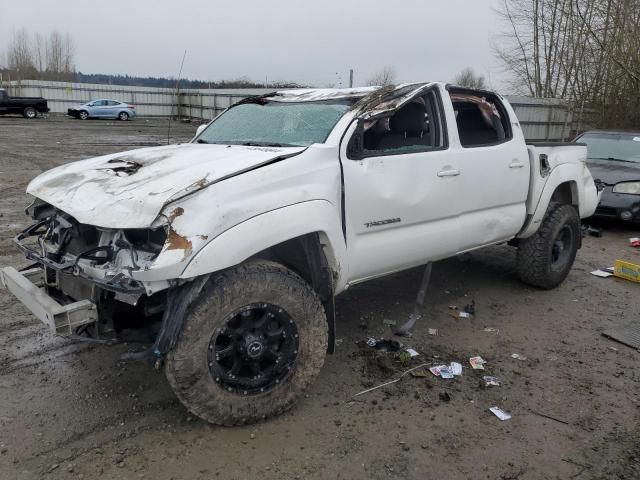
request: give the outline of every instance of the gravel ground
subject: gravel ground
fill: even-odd
[[[394,478],[423,479],[640,479],[640,395],[639,352],[601,336],[603,329],[637,319],[640,313],[640,285],[617,279],[599,279],[588,273],[620,257],[640,263],[640,249],[629,248],[627,239],[639,232],[605,224],[603,238],[587,237],[568,280],[554,291],[541,291],[519,284],[514,272],[514,250],[504,245],[436,263],[423,319],[407,343],[422,355],[404,363],[392,353],[377,352],[362,343],[369,335],[391,338],[385,319],[403,320],[410,312],[422,269],[414,269],[354,287],[337,299],[339,347],[299,405],[283,416],[257,425],[238,428],[216,428],[191,416],[173,395],[162,373],[142,364],[121,364],[120,355],[140,345],[97,346],[54,337],[6,291],[0,291],[0,473],[1,479],[65,478],[239,479]],[[167,121],[139,119],[133,122],[81,121],[57,117],[33,120],[2,117],[0,129],[0,266],[25,264],[10,239],[29,222],[22,210],[28,201],[24,186],[37,174],[56,165],[100,154],[166,142]],[[462,376],[452,380],[407,376],[396,384],[353,399],[355,393],[388,380],[419,362],[436,364],[458,360],[464,367]],[[472,319],[455,319],[449,305],[461,307],[475,300],[477,313]],[[188,140],[197,126],[173,123],[173,141]],[[469,369],[468,358],[479,354],[487,361],[485,372]],[[503,423],[487,410],[496,404],[514,416]],[[483,388],[481,375],[497,375],[500,387]],[[523,354],[527,360],[512,359],[511,353]],[[438,336],[428,335],[428,328],[438,328]]]

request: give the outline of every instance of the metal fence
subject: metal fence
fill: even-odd
[[[274,89],[182,89],[124,86],[28,80],[10,82],[4,85],[12,96],[38,96],[46,98],[52,113],[66,113],[69,106],[99,98],[107,98],[134,104],[139,116],[160,117],[174,116],[210,120],[231,105],[248,96],[268,93]],[[574,115],[566,101],[559,99],[547,99],[513,96],[507,96],[517,115],[527,140],[532,141],[562,141],[571,137],[576,128]]]
[[[528,141],[563,141],[572,137],[576,127],[574,121],[578,118],[573,113],[567,101],[560,99],[515,96],[507,96],[516,114],[525,136]]]
[[[269,92],[274,89],[183,89],[144,87],[75,83],[28,80],[7,82],[4,86],[12,96],[37,96],[46,98],[52,113],[65,113],[70,106],[96,99],[105,98],[130,103],[136,107],[137,114],[141,116],[154,117],[184,116],[194,118],[211,119],[229,106],[246,97]]]

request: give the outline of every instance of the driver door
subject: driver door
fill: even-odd
[[[358,128],[362,139],[362,154],[350,159],[350,144],[340,146],[344,175],[346,232],[348,248],[350,252],[349,269],[349,282],[354,283],[454,255],[458,252],[460,235],[459,220],[460,210],[456,198],[460,193],[459,167],[456,163],[459,158],[449,153],[440,90],[434,87],[385,118],[351,127],[352,135],[345,135],[344,143],[358,141]]]

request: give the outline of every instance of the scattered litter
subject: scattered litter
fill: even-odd
[[[458,318],[470,318],[471,316],[471,314],[467,312],[459,312]]]
[[[410,373],[412,377],[419,377],[419,378],[428,376],[428,374],[426,370],[422,367],[421,368],[411,371]]]
[[[396,325],[396,321],[391,319],[383,319],[383,324],[389,326],[394,326]]]
[[[600,269],[590,272],[591,274],[592,275],[603,278],[607,278],[613,276],[613,273],[608,271],[604,269]]]
[[[486,327],[482,330],[489,333],[496,333],[496,335],[499,331],[499,329],[492,327]]]
[[[475,302],[473,299],[470,304],[466,305],[464,308],[464,313],[468,313],[470,315],[475,315]]]
[[[608,346],[607,348],[612,351],[617,352],[618,352],[618,349],[617,348],[612,346]]]
[[[458,376],[462,374],[462,366],[460,363],[456,362],[451,362],[449,367],[451,371],[454,376]]]
[[[555,421],[566,425],[570,425],[570,423],[569,422],[558,418],[551,415],[540,412],[538,412],[530,408],[530,412],[536,415],[540,416],[544,418],[550,419]]]
[[[629,238],[630,246],[635,247],[640,247],[640,238],[637,237]]]
[[[428,330],[428,334],[433,336],[437,336],[438,334],[438,329],[434,328],[429,328]]]
[[[399,381],[406,375],[428,365],[425,363],[412,368],[404,372],[397,378],[388,382],[382,384],[365,390],[358,393],[354,395],[354,397],[358,396],[386,386],[393,384]]]
[[[456,310],[459,308],[455,305],[450,305],[447,307],[451,310]]]
[[[417,351],[411,348],[406,348],[405,350],[410,356],[412,358],[420,355]]]
[[[439,369],[440,376],[445,379],[449,379],[454,378],[454,374],[449,366],[441,366],[443,367]]]
[[[512,353],[511,356],[512,358],[523,361],[527,360],[527,357],[519,354],[517,353]]]
[[[477,356],[469,359],[470,364],[473,369],[479,369],[484,370],[484,364],[487,362],[479,356]]]
[[[436,376],[440,376],[440,371],[442,368],[446,368],[446,365],[441,365],[437,366],[431,367],[429,369],[432,374]]]
[[[511,415],[507,413],[498,407],[494,406],[489,409],[490,411],[502,421],[503,421],[507,420],[511,418]]]
[[[369,346],[383,351],[390,351],[395,352],[401,350],[402,344],[395,340],[382,339],[378,340],[370,336],[365,343]]]
[[[500,386],[500,383],[497,377],[491,376],[484,376],[482,377],[485,383],[485,386]]]
[[[614,267],[614,275],[617,277],[626,279],[635,282],[640,283],[640,264],[636,264],[620,260],[615,260]]]
[[[604,235],[602,235],[602,230],[597,228],[592,227],[588,227],[587,230],[587,235],[595,237],[600,238]]]

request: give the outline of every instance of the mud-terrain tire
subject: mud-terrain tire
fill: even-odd
[[[554,205],[550,206],[538,231],[532,236],[520,242],[517,253],[517,271],[520,278],[523,282],[533,286],[545,289],[551,289],[557,287],[567,276],[574,262],[581,240],[580,219],[575,207],[568,205]]]
[[[181,402],[194,414],[211,423],[228,426],[253,423],[282,413],[291,407],[320,372],[326,355],[328,339],[328,328],[323,305],[314,290],[299,276],[280,264],[256,259],[213,275],[187,313],[177,344],[169,353],[166,360],[165,372],[170,385]],[[259,324],[262,317],[259,308],[266,305],[285,316],[287,328],[295,328],[296,335],[285,335],[284,327],[280,327],[282,338],[295,338],[295,350],[290,350],[294,356],[283,376],[262,391],[257,388],[251,392],[223,383],[243,376],[242,369],[230,380],[225,372],[224,379],[219,378],[216,368],[222,368],[218,360],[219,339],[228,337],[241,338],[237,332],[244,328],[233,322],[243,322],[257,311],[258,319],[249,321]],[[240,348],[245,357],[253,345],[239,340],[231,345],[244,345]],[[276,312],[275,327],[282,326]],[[264,351],[271,349],[265,342]],[[236,355],[242,355],[236,352],[233,356],[234,367]],[[274,335],[280,338],[277,328]]]
[[[38,113],[36,109],[33,107],[28,107],[24,108],[23,112],[23,116],[28,119],[32,119],[36,118]]]

